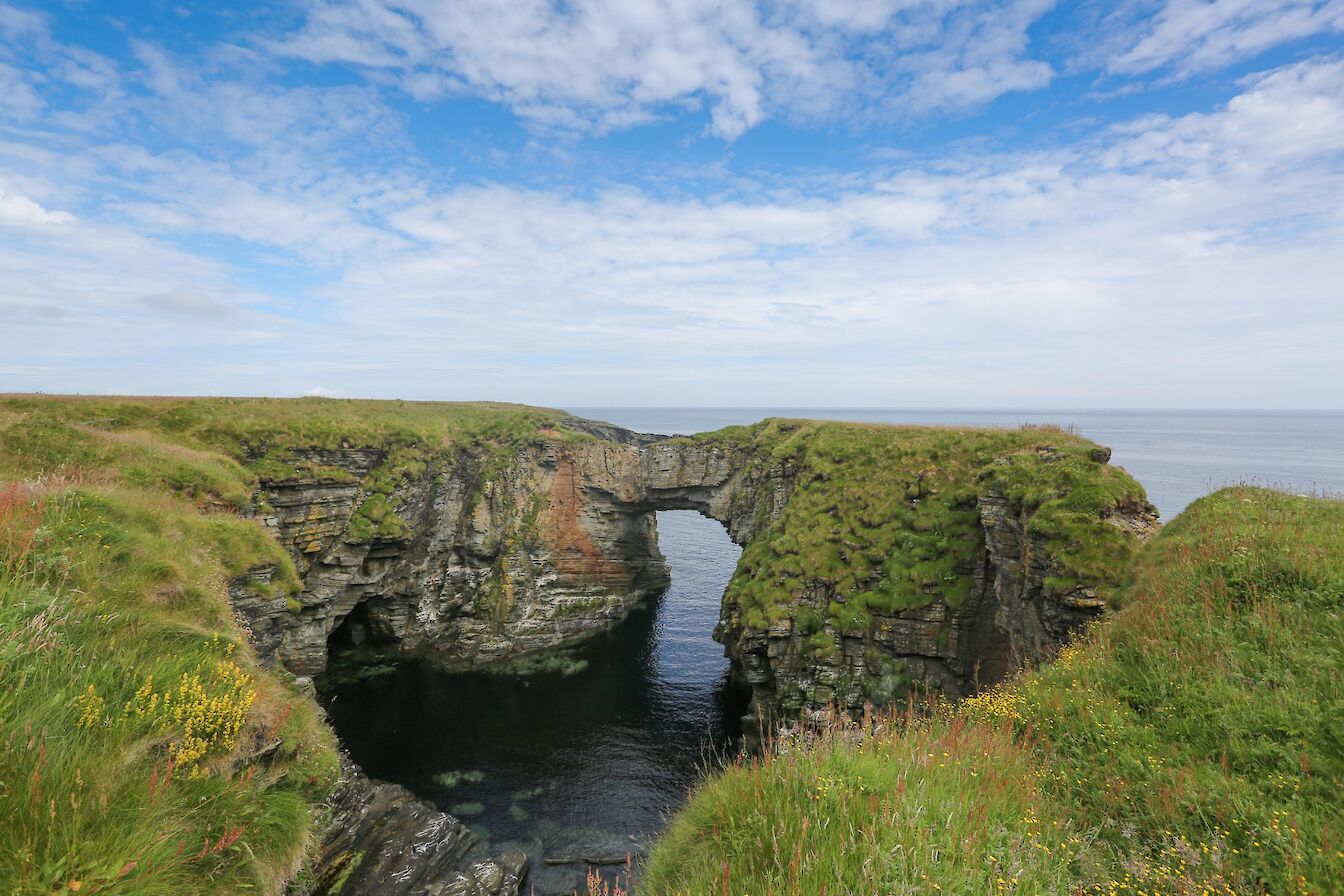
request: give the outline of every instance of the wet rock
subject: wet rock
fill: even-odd
[[[294,892],[293,896],[443,896],[516,896],[527,869],[527,859],[521,852],[510,852],[494,859],[465,866],[464,858],[477,840],[461,821],[422,801],[400,786],[370,779],[349,759],[343,756],[340,782],[333,793],[331,823],[311,875],[312,886]]]

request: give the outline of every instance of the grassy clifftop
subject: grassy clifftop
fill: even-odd
[[[336,767],[334,741],[312,703],[258,664],[230,610],[226,583],[249,569],[268,564],[278,570],[267,588],[277,600],[301,587],[288,557],[258,524],[235,513],[249,506],[259,478],[350,475],[311,460],[323,451],[375,445],[384,456],[362,485],[373,496],[435,455],[467,445],[506,452],[531,440],[589,438],[567,426],[561,413],[515,406],[243,399],[114,399],[0,396],[0,820],[0,891],[9,894],[95,893],[140,896],[277,891],[301,866]]]
[[[387,480],[413,472],[434,454],[462,446],[496,445],[504,448],[551,439],[579,441],[592,437],[570,426],[565,412],[510,404],[301,399],[228,398],[124,398],[0,395],[0,476],[76,470],[93,471],[131,485],[166,489],[197,500],[211,500],[241,508],[248,500],[257,477],[278,480],[300,476],[347,477],[348,472],[313,461],[311,452],[373,446],[386,452],[385,460],[370,476]]]
[[[255,664],[245,638],[232,621],[224,581],[263,562],[280,567],[280,587],[298,588],[287,558],[259,527],[237,518],[199,513],[175,498],[146,491],[49,479],[0,486],[0,729],[0,886],[7,893],[163,894],[274,891],[300,864],[313,818],[311,811],[336,772],[332,740],[312,705]]]
[[[1344,653],[1344,504],[1249,489],[1227,489],[1194,504],[1143,550],[1119,613],[1088,630],[1056,663],[929,720],[894,720],[863,737],[850,727],[787,744],[760,761],[744,762],[705,783],[672,825],[648,864],[638,891],[645,896],[731,892],[791,894],[844,893],[1320,894],[1337,892],[1344,874]]]
[[[750,454],[760,470],[785,465],[795,473],[797,485],[780,518],[747,546],[727,594],[743,611],[746,624],[760,629],[791,614],[794,599],[807,580],[831,584],[835,597],[825,612],[841,631],[859,631],[873,614],[926,605],[939,596],[954,608],[971,592],[971,573],[984,548],[977,498],[996,492],[1030,516],[1028,533],[1044,538],[1057,569],[1045,586],[1061,593],[1085,588],[1104,600],[1119,581],[1138,543],[1130,534],[1107,521],[1119,507],[1146,507],[1145,490],[1122,470],[1105,464],[1110,453],[1085,438],[1054,428],[1002,430],[889,426],[774,419],[691,438]]]

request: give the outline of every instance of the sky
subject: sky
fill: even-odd
[[[489,399],[559,406],[1344,408],[1344,0],[468,0],[275,0],[240,2],[0,2],[0,391]]]

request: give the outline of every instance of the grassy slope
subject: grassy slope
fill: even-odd
[[[673,823],[647,865],[639,891],[642,895],[719,893],[1240,893],[1337,893],[1344,878],[1344,515],[1344,504],[1247,489],[1228,489],[1195,503],[1143,551],[1119,614],[1093,627],[1053,665],[929,720],[885,723],[868,739],[842,728],[758,761],[744,762],[705,783]]]
[[[258,478],[338,473],[304,466],[287,448],[380,445],[389,457],[363,484],[375,496],[434,454],[469,443],[507,449],[558,427],[565,438],[585,438],[563,429],[563,414],[514,406],[212,399],[99,399],[0,396],[0,683],[0,893],[203,894],[274,891],[301,863],[318,803],[336,772],[333,740],[312,703],[290,691],[277,676],[258,668],[228,609],[226,580],[262,563],[277,565],[276,600],[300,587],[288,558],[256,523],[230,512],[248,507]]]
[[[798,472],[797,487],[778,521],[746,548],[727,595],[742,608],[747,624],[760,629],[792,612],[794,600],[806,581],[822,580],[834,587],[835,598],[825,612],[841,631],[858,632],[868,624],[872,612],[890,613],[903,608],[927,605],[938,594],[955,608],[971,592],[970,572],[983,550],[976,496],[994,488],[1033,514],[1029,530],[1047,538],[1060,572],[1045,584],[1063,593],[1084,586],[1105,599],[1130,560],[1138,541],[1102,519],[1118,504],[1144,505],[1143,487],[1121,470],[1106,466],[1095,442],[1053,428],[1008,430],[889,426],[773,419],[746,427],[735,427],[692,438],[750,452],[761,470],[788,461]],[[799,619],[804,629],[821,621]]]

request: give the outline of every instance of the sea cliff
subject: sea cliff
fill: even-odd
[[[108,630],[92,653],[122,662],[127,637],[139,637],[146,656],[117,680],[94,680],[72,668],[41,667],[62,684],[64,708],[51,707],[53,725],[72,712],[95,753],[135,748],[151,797],[194,731],[156,709],[171,699],[152,683],[205,674],[201,700],[210,700],[210,648],[201,648],[204,674],[181,670],[170,645],[203,634],[228,643],[233,720],[199,749],[192,770],[245,806],[280,798],[279,782],[297,782],[295,814],[270,826],[274,855],[240,858],[232,871],[261,889],[330,890],[335,880],[358,881],[359,892],[394,893],[408,879],[378,817],[348,811],[354,792],[400,806],[404,839],[444,868],[462,860],[470,835],[460,823],[339,765],[308,692],[334,646],[422,658],[448,666],[478,666],[570,644],[609,627],[668,582],[656,537],[655,512],[690,508],[719,521],[745,551],[724,598],[716,634],[752,694],[750,721],[757,732],[840,708],[852,715],[921,690],[961,696],[1053,654],[1073,631],[1102,612],[1156,516],[1138,484],[1108,461],[1106,449],[1057,429],[969,430],[771,420],[693,437],[648,436],[549,410],[514,406],[245,399],[73,399],[12,395],[0,400],[0,471],[33,524],[9,521],[17,539],[6,568],[19,630],[57,604]],[[512,855],[460,873],[463,892],[512,893],[522,868]],[[35,834],[26,851],[48,855],[47,881],[82,879],[81,860]],[[253,828],[231,816],[197,821],[223,845],[195,861],[215,863]],[[100,555],[80,533],[46,521],[71,518],[119,533]],[[147,860],[128,859],[146,886],[191,878],[154,872]],[[56,572],[78,568],[78,589]]]

